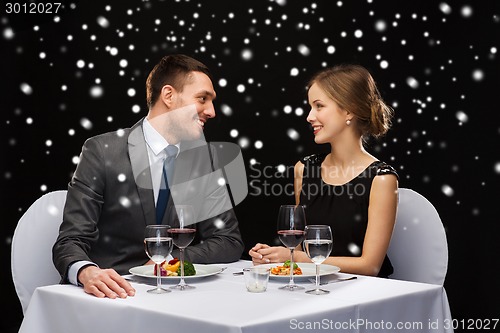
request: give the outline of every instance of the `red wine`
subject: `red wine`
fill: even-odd
[[[305,232],[302,230],[279,230],[278,232],[280,241],[287,247],[290,248],[294,248],[302,242],[305,236]]]
[[[172,228],[168,230],[172,237],[173,241],[173,242],[176,246],[180,248],[184,248],[188,246],[193,240],[195,236],[196,229],[190,228]]]

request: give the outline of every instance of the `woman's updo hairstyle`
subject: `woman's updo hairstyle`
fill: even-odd
[[[353,123],[357,128],[364,139],[370,136],[377,138],[382,136],[390,129],[393,113],[393,109],[386,105],[382,99],[378,90],[375,82],[368,70],[360,65],[344,64],[325,69],[317,73],[310,81],[307,87],[308,90],[315,83],[344,110],[348,111],[354,116],[355,120]]]

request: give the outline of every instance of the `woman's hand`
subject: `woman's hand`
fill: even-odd
[[[275,246],[276,247],[271,247],[266,244],[257,243],[256,245],[249,250],[249,254],[252,259],[254,265],[270,263],[280,263],[290,259],[290,251],[288,248]]]

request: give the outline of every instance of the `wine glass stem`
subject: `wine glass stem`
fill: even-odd
[[[319,275],[320,265],[318,264],[315,265],[316,267],[315,266],[316,270],[316,289],[319,289]]]
[[[290,283],[288,284],[292,285],[294,284],[293,273],[294,269],[293,268],[294,264],[293,259],[294,248],[291,248],[290,251],[291,255],[290,264]]]
[[[179,248],[180,255],[180,259],[181,263],[180,262],[181,272],[181,277],[180,284],[183,285],[185,284],[184,277],[184,250],[183,248]]]
[[[157,288],[158,290],[161,289],[161,271],[160,264],[156,264],[157,282]]]

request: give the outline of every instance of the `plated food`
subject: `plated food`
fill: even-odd
[[[314,263],[300,262],[299,261],[298,266],[300,269],[302,274],[294,275],[294,280],[301,281],[306,281],[310,278],[315,278],[316,274],[316,266]],[[335,274],[341,272],[339,267],[327,264],[320,264],[320,276],[325,276]],[[284,281],[289,280],[289,275],[280,275],[274,274],[270,272],[270,279]],[[263,264],[259,266],[268,268],[271,270],[278,268],[280,266],[284,266],[284,263],[272,263],[268,264]]]
[[[160,266],[160,270],[161,276],[167,276],[165,277],[174,276],[180,276],[181,274],[180,260],[177,257],[167,262],[168,261],[164,261]],[[192,276],[196,275],[196,270],[193,264],[187,261],[184,261],[184,276]],[[157,273],[157,269],[155,264],[154,269],[154,275],[158,274]]]
[[[201,264],[193,264],[196,272],[195,275],[185,276],[185,279],[197,279],[204,278],[216,275],[222,272],[223,268],[219,265]],[[135,276],[147,278],[157,279],[154,269],[155,265],[142,265],[129,269],[129,273]],[[180,272],[178,272],[178,275],[174,275],[166,276],[168,275],[161,276],[162,280],[168,280],[177,281],[180,277]]]
[[[290,264],[291,264],[290,260],[287,260],[287,261],[282,264],[284,265],[279,265],[275,267],[271,268],[271,274],[281,276],[286,276],[290,275]],[[295,263],[293,265],[293,274],[296,275],[302,275],[302,271],[300,267]]]

